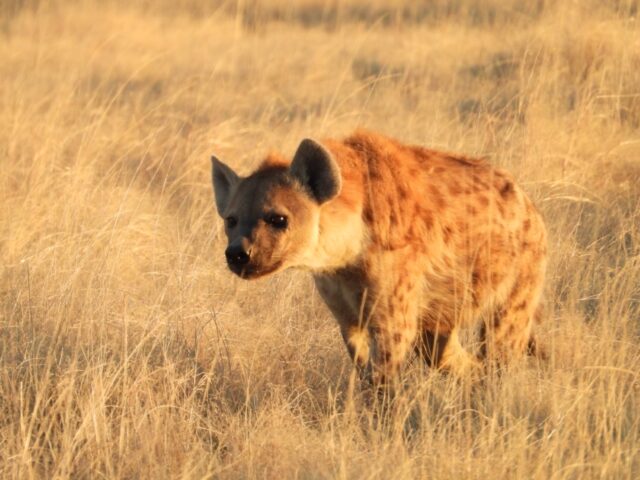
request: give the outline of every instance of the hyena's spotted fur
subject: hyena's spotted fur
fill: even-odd
[[[482,354],[503,361],[518,356],[534,345],[531,328],[538,309],[546,266],[546,230],[538,211],[508,173],[480,160],[407,145],[375,133],[359,131],[344,140],[302,141],[291,163],[276,155],[269,156],[253,174],[243,179],[214,157],[213,175],[218,211],[226,220],[229,245],[227,256],[231,269],[245,278],[256,278],[291,266],[312,270],[318,290],[337,319],[350,355],[360,366],[369,368],[378,383],[394,375],[411,352],[417,350],[431,365],[462,373],[478,363],[458,342],[458,329],[482,324]]]

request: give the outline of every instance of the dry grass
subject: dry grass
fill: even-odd
[[[476,0],[409,2],[304,0],[300,2],[110,1],[45,2],[0,0],[0,475],[4,478],[327,478],[533,478],[537,479],[636,478],[640,477],[640,24],[637,0],[567,2]],[[213,207],[208,158],[212,152],[246,172],[269,148],[291,153],[302,136],[344,135],[360,124],[412,142],[485,156],[513,171],[543,210],[551,233],[551,266],[546,297],[548,316],[538,335],[551,354],[547,362],[522,365],[473,387],[416,367],[408,377],[406,392],[383,420],[349,391],[350,364],[335,325],[303,273],[290,272],[252,284],[234,279],[221,262],[224,239]]]

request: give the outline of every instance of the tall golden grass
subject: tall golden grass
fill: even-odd
[[[8,478],[427,478],[635,479],[640,477],[640,25],[638,0],[533,1],[463,0],[433,2],[338,0],[208,2],[204,0],[0,1],[0,476]],[[397,402],[383,417],[350,389],[351,366],[335,325],[304,273],[288,272],[258,282],[241,282],[227,272],[222,256],[225,240],[213,206],[208,157],[213,153],[246,173],[271,148],[290,154],[303,136],[343,136],[361,125],[411,142],[482,156],[513,171],[545,216],[550,233],[550,268],[546,292],[546,317],[537,334],[550,359],[525,363],[473,386],[415,365]]]

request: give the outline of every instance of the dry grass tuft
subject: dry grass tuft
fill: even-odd
[[[640,35],[637,0],[567,2],[474,0],[411,2],[305,0],[300,2],[106,1],[0,0],[0,476],[12,478],[510,478],[567,479],[640,477]],[[547,291],[547,319],[538,335],[550,354],[549,361],[516,366],[506,374],[472,386],[416,368],[408,375],[406,391],[383,420],[349,391],[350,367],[335,324],[318,299],[307,276],[293,272],[250,284],[235,280],[223,266],[221,228],[213,208],[208,157],[213,152],[246,172],[267,151],[276,147],[290,154],[302,136],[342,135],[364,125],[409,141],[484,156],[514,172],[546,215],[551,235],[551,267]]]

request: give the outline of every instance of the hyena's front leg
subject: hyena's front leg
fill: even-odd
[[[386,384],[396,376],[404,363],[408,354],[413,351],[418,331],[418,319],[420,300],[420,278],[418,273],[414,271],[414,267],[404,263],[399,263],[397,259],[391,257],[380,261],[382,276],[377,277],[372,289],[373,296],[367,302],[367,313],[369,320],[370,330],[373,338],[371,358],[374,384],[378,386]]]
[[[358,279],[350,278],[354,275],[347,272],[341,274],[314,277],[316,285],[320,294],[338,322],[342,336],[350,356],[363,374],[369,365],[370,357],[370,338],[369,331],[362,314],[363,308],[363,295],[362,282]]]
[[[434,333],[427,330],[422,331],[420,340],[416,343],[417,351],[429,367],[443,369],[459,377],[463,377],[469,374],[473,374],[478,372],[481,366],[480,362],[472,355],[464,349],[459,340],[457,328],[454,328],[447,333]]]

